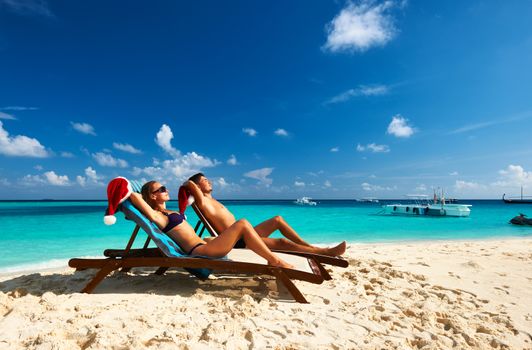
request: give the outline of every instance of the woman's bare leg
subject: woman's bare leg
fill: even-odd
[[[269,237],[275,230],[279,230],[286,238],[295,243],[306,246],[310,246],[310,244],[303,240],[291,226],[280,216],[276,216],[263,222],[254,227],[255,229],[261,237]]]
[[[193,251],[194,255],[203,255],[215,257],[221,257],[225,255],[231,250],[238,239],[243,238],[246,244],[246,247],[250,249],[260,256],[267,260],[269,265],[288,268],[294,268],[271,252],[262,239],[253,229],[250,223],[246,220],[239,220],[222,232],[215,238],[204,245],[200,246]]]
[[[304,252],[324,255],[331,256],[335,256],[344,255],[346,248],[346,243],[345,241],[333,247],[325,247],[325,248],[313,246],[312,245],[308,246],[300,245],[289,240],[284,238],[277,239],[275,238],[262,238],[263,240],[270,249],[285,250],[300,252]]]

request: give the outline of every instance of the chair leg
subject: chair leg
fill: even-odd
[[[271,270],[279,282],[281,282],[287,289],[293,297],[297,303],[303,303],[307,304],[308,302],[301,292],[299,290],[283,271],[279,268],[272,268]]]
[[[329,273],[324,267],[323,265],[318,262],[315,264],[317,265],[324,280],[331,280],[332,278]]]
[[[166,267],[160,267],[156,270],[155,274],[158,275],[162,275],[170,268]]]
[[[81,292],[90,294],[96,287],[108,274],[117,269],[118,269],[120,264],[115,261],[108,264],[107,264],[101,268],[89,283],[85,286]]]

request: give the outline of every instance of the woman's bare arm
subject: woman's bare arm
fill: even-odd
[[[131,193],[130,199],[134,206],[142,212],[149,220],[153,222],[160,227],[164,227],[166,224],[161,216],[158,212],[153,209],[147,204],[139,193]]]

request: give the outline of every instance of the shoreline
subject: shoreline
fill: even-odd
[[[352,246],[383,245],[421,244],[442,243],[456,243],[460,242],[464,243],[473,242],[487,242],[513,240],[532,240],[532,235],[530,236],[502,236],[484,237],[476,239],[429,239],[425,240],[421,239],[403,240],[361,241],[347,241],[348,248]],[[70,269],[67,262],[74,256],[67,258],[55,258],[43,261],[39,261],[27,263],[0,267],[0,278],[7,277],[14,275],[19,275],[35,273],[61,271],[66,269]],[[341,243],[341,241],[335,241],[330,243],[319,243],[314,245],[321,247],[332,246]],[[76,256],[78,258],[104,258],[104,255],[87,255],[85,256]],[[41,268],[36,268],[33,266],[45,265],[50,263],[54,266],[45,266]]]
[[[403,240],[393,240],[371,241],[366,242],[364,241],[348,241],[347,243],[348,247],[352,246],[379,245],[390,245],[413,244],[447,243],[460,242],[466,243],[469,242],[480,242],[485,241],[490,242],[495,241],[518,240],[532,240],[532,236],[496,236],[492,237],[486,237],[475,239],[444,239],[440,240],[436,239],[429,239],[425,240],[421,239]],[[30,273],[36,273],[59,270],[69,269],[67,261],[74,257],[69,258],[61,258],[51,259],[44,261],[40,261],[2,267],[0,267],[0,278],[16,274],[18,275]],[[341,240],[329,243],[319,243],[314,245],[322,247],[331,246],[341,243]],[[45,264],[49,262],[52,262],[54,266],[49,267],[35,268],[32,266]],[[91,255],[89,256],[81,256],[78,258],[104,258],[104,255]],[[7,269],[13,271],[3,271]],[[63,264],[56,264],[60,262]],[[22,267],[19,269],[16,267]]]
[[[67,348],[77,347],[96,349],[117,346],[140,348],[212,348],[239,349],[272,347],[296,349],[321,348],[419,348],[424,347],[473,349],[480,348],[532,348],[532,313],[527,307],[532,297],[532,238],[513,238],[501,240],[431,241],[392,243],[369,243],[351,244],[346,255],[350,265],[347,269],[327,267],[333,279],[318,285],[301,282],[295,282],[311,304],[296,304],[271,278],[219,275],[205,281],[197,280],[178,270],[172,270],[162,276],[157,276],[149,269],[114,274],[103,281],[93,295],[77,293],[94,274],[95,270],[75,272],[69,268],[0,277],[0,325],[5,331],[0,337],[0,343],[14,349],[37,346]]]

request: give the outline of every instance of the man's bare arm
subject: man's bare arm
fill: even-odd
[[[203,198],[204,196],[202,192],[198,186],[193,182],[189,180],[182,185],[186,188],[187,188],[190,193],[194,198],[197,205],[201,207],[203,204]]]

